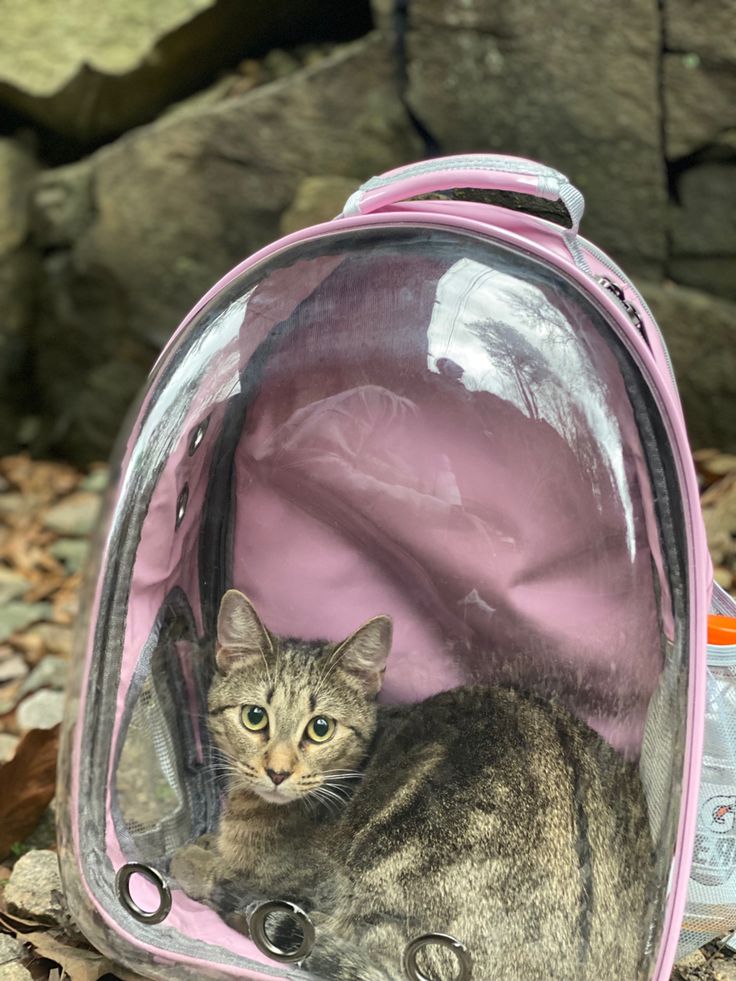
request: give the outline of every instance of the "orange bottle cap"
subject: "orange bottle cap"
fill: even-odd
[[[732,617],[723,615],[709,615],[708,622],[707,641],[709,645],[717,645],[736,646],[736,617]]]

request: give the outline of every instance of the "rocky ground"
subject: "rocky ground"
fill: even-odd
[[[72,629],[78,607],[81,571],[108,478],[107,468],[99,464],[82,472],[62,462],[33,462],[24,456],[0,457],[0,788],[0,980],[7,981],[42,979],[92,981],[103,977],[128,981],[136,976],[115,967],[83,941],[65,911],[56,861],[53,795],[59,723],[63,713],[63,690],[73,644]],[[718,581],[732,592],[736,586],[736,456],[708,449],[695,453],[702,490],[702,504]],[[736,957],[722,944],[712,944],[679,963],[672,981],[736,981]]]

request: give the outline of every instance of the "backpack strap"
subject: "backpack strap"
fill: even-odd
[[[572,233],[577,234],[584,211],[584,198],[581,192],[569,182],[566,176],[552,168],[524,158],[487,154],[469,154],[427,160],[401,167],[372,178],[363,184],[347,201],[342,214],[347,217],[368,214],[416,196],[459,187],[513,192],[561,202],[569,213]]]

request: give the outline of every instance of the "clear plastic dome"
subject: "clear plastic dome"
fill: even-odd
[[[248,595],[269,630],[281,636],[339,640],[379,613],[393,618],[394,636],[380,701],[412,703],[457,686],[481,683],[524,689],[563,704],[624,757],[639,763],[657,862],[651,874],[649,918],[641,930],[642,977],[651,977],[675,838],[687,685],[686,575],[680,502],[665,426],[635,356],[588,295],[531,257],[463,232],[396,225],[342,231],[301,242],[238,274],[191,318],[157,365],[123,454],[90,614],[89,643],[78,686],[79,714],[69,755],[66,846],[79,856],[65,860],[65,880],[86,932],[123,960],[163,976],[207,970],[217,976],[303,976],[267,957],[246,937],[171,882],[167,863],[181,845],[215,829],[225,792],[207,724],[207,693],[215,670],[214,642],[219,602],[230,586]],[[141,922],[115,889],[118,868],[135,861],[158,871],[172,902],[162,922]],[[129,891],[145,911],[161,889],[136,875]]]

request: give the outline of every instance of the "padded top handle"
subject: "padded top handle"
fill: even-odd
[[[368,180],[349,198],[343,211],[344,217],[367,214],[419,195],[460,187],[514,192],[562,202],[570,216],[572,233],[577,234],[584,210],[583,194],[562,174],[554,169],[524,158],[487,154],[471,154],[438,158],[404,166]]]

